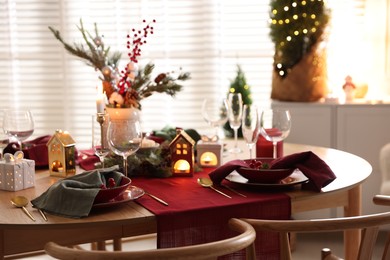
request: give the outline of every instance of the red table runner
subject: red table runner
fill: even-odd
[[[201,187],[197,182],[198,177],[208,177],[209,169],[199,173],[195,173],[193,177],[152,178],[132,177],[132,185],[138,186],[169,203],[169,206],[165,206],[146,195],[138,199],[137,202],[155,214],[157,219],[157,228],[158,248],[174,247],[197,244],[219,240],[234,235],[227,227],[228,220],[233,217],[240,218],[285,219],[290,219],[291,210],[290,197],[281,192],[264,192],[242,189],[236,186],[234,188],[248,197],[243,197],[236,194],[223,187],[216,187],[233,198],[227,198],[208,188]],[[279,259],[279,242],[276,234],[267,232],[257,233],[256,248],[259,259]],[[230,258],[242,259],[242,252]],[[224,184],[231,185],[226,180]]]

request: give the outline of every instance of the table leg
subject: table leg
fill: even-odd
[[[0,232],[0,260],[3,260],[5,255],[4,242],[4,232],[2,229]]]
[[[356,260],[358,252],[357,249],[359,245],[361,238],[361,230],[350,230],[344,232],[344,244],[345,260]],[[344,208],[344,216],[348,217],[353,216],[361,215],[362,211],[361,207],[362,199],[362,189],[361,185],[359,185],[348,191],[348,204]]]
[[[122,243],[121,238],[117,238],[113,239],[113,250],[116,251],[121,251],[122,249]]]

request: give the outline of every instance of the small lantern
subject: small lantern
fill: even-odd
[[[172,141],[169,146],[170,147],[171,161],[171,167],[173,176],[192,176],[194,171],[194,146],[195,142],[186,132],[178,128],[176,137]]]
[[[50,175],[54,176],[65,177],[69,174],[72,174],[76,173],[75,152],[75,142],[72,138],[68,132],[60,130],[56,130],[55,134],[51,138],[47,143],[48,149],[48,155],[49,159],[48,160]]]
[[[197,160],[198,164],[202,167],[219,167],[221,164],[223,151],[223,147],[220,141],[209,141],[199,140],[197,144]]]
[[[22,151],[18,151],[13,155],[8,153],[4,154],[4,160],[0,160],[0,190],[16,191],[35,186],[35,161],[26,159],[24,159],[24,155]]]

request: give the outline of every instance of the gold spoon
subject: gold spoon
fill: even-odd
[[[28,217],[29,216],[33,221],[37,221],[35,219],[30,213],[25,206],[29,205],[28,204],[28,199],[26,197],[22,196],[17,196],[13,198],[12,197],[11,202],[15,207],[22,208],[22,209]]]
[[[231,198],[230,196],[224,193],[213,187],[213,183],[211,179],[207,178],[198,178],[197,182],[199,182],[197,183],[204,187],[210,188],[215,191],[226,197]]]

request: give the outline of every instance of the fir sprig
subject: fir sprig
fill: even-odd
[[[110,103],[109,106],[118,107],[132,107],[141,108],[140,100],[150,96],[154,93],[164,93],[174,97],[178,91],[182,91],[182,85],[178,84],[177,81],[184,81],[190,79],[190,74],[180,72],[178,76],[174,77],[173,73],[161,73],[152,80],[152,74],[156,65],[149,63],[143,68],[139,68],[136,72],[134,63],[138,63],[138,59],[141,54],[141,47],[146,43],[146,39],[149,34],[153,34],[154,29],[149,23],[141,30],[132,29],[132,34],[128,34],[126,43],[128,51],[129,62],[128,66],[119,73],[117,67],[122,53],[116,52],[110,53],[110,47],[106,47],[99,33],[96,22],[94,25],[94,35],[85,29],[82,21],[80,18],[80,25],[77,27],[82,36],[84,43],[77,43],[69,44],[64,41],[59,31],[49,26],[55,38],[61,42],[66,50],[71,54],[85,60],[88,65],[93,67],[101,72],[102,76],[104,90]],[[157,22],[153,19],[152,23]],[[147,21],[143,20],[144,24]]]
[[[104,80],[111,81],[111,76],[103,72],[106,66],[111,66],[114,70],[118,64],[121,57],[121,53],[117,51],[110,53],[110,47],[105,48],[104,43],[101,39],[101,35],[99,34],[96,22],[94,25],[94,29],[95,35],[93,36],[85,29],[83,23],[82,19],[80,19],[80,25],[76,27],[81,32],[84,42],[85,46],[80,43],[73,43],[72,45],[66,42],[62,37],[60,32],[52,27],[48,27],[53,34],[55,38],[61,42],[66,50],[71,54],[85,60],[87,65],[93,67],[101,72]]]

